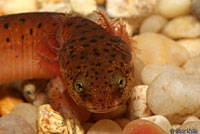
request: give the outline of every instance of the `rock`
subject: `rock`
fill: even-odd
[[[140,85],[144,83],[142,83],[141,73],[144,66],[144,63],[136,57],[134,57],[134,79],[135,77],[134,82],[135,87],[136,85]]]
[[[20,116],[18,115],[13,114],[9,114],[7,115],[6,115],[0,118],[0,133],[3,134],[36,134],[33,129],[27,121]]]
[[[191,58],[188,60],[187,61],[184,65],[183,68],[185,71],[187,73],[194,76],[198,79],[200,79],[200,69],[199,71],[200,65],[200,54],[196,56]]]
[[[196,18],[192,16],[188,15],[187,16],[183,16],[175,18],[168,22],[165,26],[163,30],[163,33],[168,36],[174,39],[183,38],[195,38],[200,36],[200,24]]]
[[[0,89],[0,115],[5,115],[10,113],[13,107],[17,104],[23,103],[23,99],[21,98],[20,93],[15,89],[17,88],[9,87],[2,87],[4,88]]]
[[[122,129],[131,121],[129,118],[118,118],[114,120]]]
[[[53,12],[58,12],[67,13],[71,13],[72,11],[71,5],[68,3],[58,3],[56,4],[49,4],[42,7],[39,11],[44,12],[44,11]]]
[[[200,121],[198,117],[194,116],[189,116],[183,123],[183,124],[191,121]]]
[[[141,34],[132,38],[138,43],[135,43],[135,47],[140,50],[139,51],[138,54],[136,51],[136,56],[145,64],[171,64],[179,66],[185,63],[185,61],[189,58],[189,54],[187,50],[183,47],[178,44],[178,43],[163,35],[154,33],[143,33]]]
[[[105,0],[96,0],[97,4],[102,5],[105,3]]]
[[[181,68],[173,65],[165,64],[164,65],[158,64],[150,64],[148,65],[147,65],[143,68],[141,73],[142,81],[144,84],[149,85],[150,85],[153,80],[160,74],[163,72],[171,70],[169,71],[172,71],[184,73],[184,70]]]
[[[172,126],[171,125],[167,118],[161,115],[155,115],[153,116],[147,117],[141,118],[141,119],[150,121],[156,124],[162,128],[164,130],[169,133],[170,133],[170,130]]]
[[[20,116],[26,120],[32,127],[35,131],[37,131],[36,127],[37,111],[38,110],[37,107],[28,103],[23,103],[15,105],[11,112],[13,114],[15,114]]]
[[[128,101],[128,110],[127,112],[128,116],[131,120],[139,118],[144,117],[150,116],[151,114],[150,110],[147,105],[146,94],[148,87],[147,85],[140,85],[135,87],[134,87],[132,95]]]
[[[140,33],[149,32],[154,32],[156,33],[161,31],[161,30],[167,22],[167,19],[162,16],[158,15],[153,15],[149,17],[144,20],[141,25],[140,29]]]
[[[122,130],[118,124],[111,120],[107,119],[102,119],[104,120],[100,120],[93,125],[88,131],[86,134],[122,134]]]
[[[111,119],[119,117],[125,113],[126,112],[126,108],[127,108],[126,104],[124,104],[118,107],[118,108],[113,111],[105,113],[93,113],[92,115],[92,119],[96,120],[105,119]]]
[[[200,117],[200,111],[199,107],[200,103],[200,80],[199,80],[194,77],[190,75],[180,73],[171,71],[167,71],[162,73],[149,85],[149,87],[147,91],[147,102],[149,107],[154,114],[162,115],[166,117],[170,120],[171,123],[181,123],[186,119],[188,115],[193,115],[199,117]]]
[[[169,134],[166,132],[161,128],[157,125],[150,121],[146,120],[134,120],[132,121],[126,125],[123,131],[123,134]]]
[[[97,9],[97,4],[95,0],[71,0],[70,3],[73,10],[74,11],[80,14],[84,15],[88,15],[90,14]]]
[[[190,130],[187,132],[199,134],[200,126],[200,121],[189,121],[191,122],[184,123],[179,129],[184,130],[188,130],[186,129]]]
[[[67,113],[65,114],[66,116],[66,123],[64,122],[64,118],[56,111],[52,109],[52,107],[48,104],[47,104],[39,107],[38,114],[38,132],[41,133],[56,133],[71,134],[76,133],[80,134],[84,134],[84,132],[80,123],[76,118],[76,117],[71,114]]]
[[[142,17],[150,15],[153,12],[157,2],[157,0],[125,0],[127,1],[121,0],[107,0],[106,3],[106,10],[109,15],[113,17],[138,17],[138,16]]]
[[[193,57],[198,55],[199,53],[200,55],[200,38],[196,38],[194,39],[183,39],[178,41],[178,43],[182,46],[187,49],[190,55],[190,57]]]
[[[191,4],[191,0],[159,0],[158,5],[157,7],[160,14],[166,17],[171,18],[179,16],[188,14],[190,12]]]
[[[194,15],[198,18],[196,19],[200,19],[200,1],[198,0],[192,0],[192,8],[191,6],[192,14]]]
[[[0,8],[4,15],[5,14],[21,13],[24,12],[33,12],[37,10],[37,4],[36,0],[24,0],[26,1],[22,0],[1,0],[0,3]]]

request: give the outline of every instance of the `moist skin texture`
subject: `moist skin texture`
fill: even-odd
[[[68,15],[57,13],[25,13],[27,14],[22,14],[0,17],[0,63],[3,67],[0,71],[0,84],[11,81],[28,79],[33,78],[52,78],[57,76],[61,77],[67,90],[62,92],[65,93],[67,91],[76,103],[81,106],[92,112],[107,112],[116,108],[120,105],[126,102],[130,95],[133,84],[133,65],[130,45],[127,40],[128,36],[116,35],[113,27],[102,13],[99,13],[102,17],[100,25],[83,17],[74,15]],[[123,31],[122,26],[119,30]]]

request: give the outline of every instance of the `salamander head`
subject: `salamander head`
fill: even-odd
[[[66,41],[63,48],[60,53],[59,58],[61,69],[61,73],[65,82],[67,90],[76,103],[81,106],[92,112],[98,113],[111,111],[127,101],[131,93],[133,85],[133,68],[131,51],[129,47],[126,43],[116,36],[110,34],[101,27],[97,27],[97,32],[92,31],[86,36],[82,34],[76,34],[70,38],[70,40]],[[82,29],[78,32],[81,33]]]

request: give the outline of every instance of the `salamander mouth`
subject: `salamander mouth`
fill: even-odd
[[[94,107],[90,106],[92,107],[87,107],[86,109],[91,112],[96,113],[105,113],[110,112],[116,109],[120,106],[126,102],[126,101],[126,100],[119,103],[116,105],[109,106],[105,107]]]

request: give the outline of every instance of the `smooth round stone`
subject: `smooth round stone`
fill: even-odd
[[[185,71],[187,73],[191,75],[193,75],[199,79],[200,79],[200,55],[196,55],[198,56],[193,57],[188,60],[187,61],[184,65],[183,68]]]
[[[135,77],[134,81],[134,85],[141,85],[142,84],[141,73],[142,70],[145,65],[144,64],[141,60],[136,57],[134,57],[134,79]]]
[[[193,16],[187,15],[188,16],[183,16],[175,18],[168,22],[165,26],[163,30],[163,33],[168,36],[174,39],[183,38],[195,38],[200,36],[200,24],[198,20]]]
[[[182,15],[188,14],[190,12],[191,4],[191,0],[159,0],[158,6],[157,7],[160,14],[166,17],[171,18],[176,17]]]
[[[141,25],[140,29],[140,33],[149,32],[153,32],[157,33],[157,32],[161,31],[161,30],[167,22],[167,19],[162,16],[158,15],[153,15],[145,19]]]
[[[190,133],[194,133],[198,134],[200,129],[200,121],[189,121],[191,122],[184,123],[179,129],[185,130],[190,129]]]
[[[192,0],[192,7],[191,7],[193,15],[195,15],[199,20],[200,18],[200,0]]]
[[[74,11],[83,15],[88,15],[90,14],[97,9],[97,4],[95,0],[70,0],[70,2],[71,6]]]
[[[189,54],[187,50],[183,47],[173,40],[163,35],[155,33],[143,33],[141,34],[132,38],[138,43],[135,43],[135,47],[140,50],[139,51],[138,54],[136,51],[136,56],[145,64],[171,64],[179,66],[185,63],[188,58],[189,58]]]
[[[147,102],[149,107],[154,114],[163,115],[169,119],[171,123],[181,123],[186,119],[188,115],[194,115],[198,117],[200,116],[200,111],[199,107],[200,103],[200,80],[199,80],[194,77],[193,76],[180,73],[171,71],[161,73],[150,85],[147,91]]]
[[[163,65],[159,64],[148,64],[150,65],[146,65],[143,69],[141,73],[142,81],[145,84],[150,85],[153,80],[160,74],[163,72],[167,71],[171,71],[180,72],[184,73],[184,70],[182,68],[172,65],[167,64]]]
[[[11,113],[14,114],[18,115],[24,118],[32,127],[32,129],[33,127],[35,131],[37,130],[36,127],[37,113],[37,109],[38,111],[37,107],[28,103],[23,103],[19,104],[15,105],[16,106],[12,109]]]
[[[183,39],[178,41],[178,43],[182,46],[187,49],[190,55],[190,57],[193,57],[198,55],[199,53],[200,55],[200,38],[196,38],[194,39]]]
[[[104,120],[100,120],[93,125],[88,131],[87,134],[122,134],[122,130],[119,125],[115,122],[111,120],[107,119],[102,119]]]
[[[188,122],[195,121],[200,121],[198,117],[194,116],[189,116],[183,123],[183,124]]]
[[[6,115],[0,118],[0,133],[3,134],[36,134],[36,132],[34,132],[34,130],[27,121],[20,116],[18,115],[13,114],[9,114],[7,115]]]
[[[37,1],[35,0],[1,0],[0,3],[0,8],[4,15],[5,14],[12,14],[16,13],[29,12],[33,12],[37,10]]]

